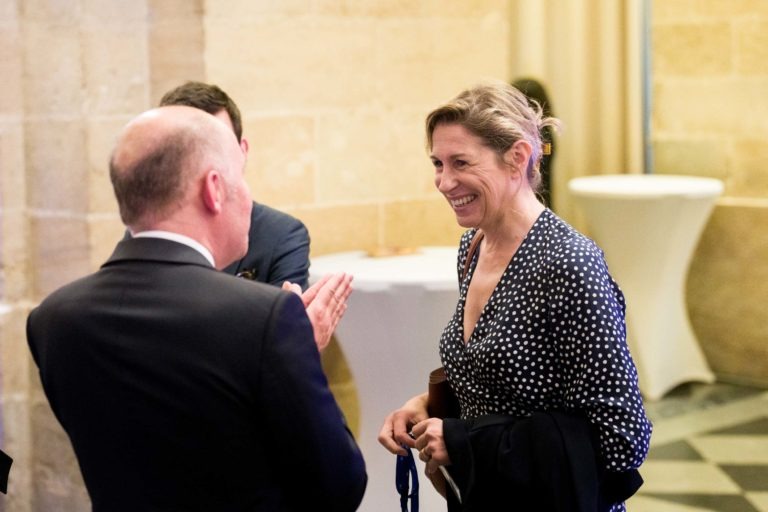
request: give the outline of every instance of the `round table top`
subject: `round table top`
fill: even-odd
[[[569,180],[569,189],[574,195],[586,197],[637,199],[670,197],[693,198],[703,198],[719,196],[723,190],[723,183],[719,180],[712,178],[689,176],[648,174],[609,174],[580,177]]]
[[[430,289],[458,289],[457,262],[458,247],[420,247],[412,253],[402,255],[378,257],[369,256],[365,251],[356,251],[330,254],[311,258],[310,281],[314,282],[321,276],[328,273],[345,272],[354,275],[353,287],[358,290],[380,290],[395,285],[418,285]]]

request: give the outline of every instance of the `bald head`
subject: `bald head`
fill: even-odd
[[[195,108],[183,106],[168,106],[147,111],[130,121],[119,136],[110,161],[110,175],[123,222],[133,229],[149,229],[152,224],[173,214],[182,204],[190,184],[207,169],[216,168],[223,172],[227,169],[226,153],[236,141],[231,132],[212,116]]]

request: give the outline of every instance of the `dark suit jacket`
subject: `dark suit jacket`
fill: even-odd
[[[254,201],[251,214],[251,227],[249,233],[249,242],[247,254],[240,260],[226,267],[224,271],[234,275],[243,271],[249,271],[255,280],[280,287],[287,280],[300,285],[304,289],[308,287],[310,242],[308,231],[301,221],[289,215]]]
[[[300,299],[294,294],[218,272],[194,249],[165,239],[139,238],[120,241],[113,255],[98,272],[57,290],[30,313],[27,326],[28,341],[53,411],[72,441],[95,511],[241,511],[356,510],[367,483],[363,459],[328,388],[313,339],[312,329]]]

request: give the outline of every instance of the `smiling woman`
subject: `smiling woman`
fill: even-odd
[[[461,499],[447,491],[448,511],[491,510],[506,502],[527,510],[581,510],[576,503],[592,502],[588,510],[624,510],[624,502],[642,483],[636,470],[646,457],[651,430],[638,389],[636,370],[625,341],[624,295],[608,273],[601,249],[540,203],[536,195],[542,152],[541,130],[558,124],[558,120],[546,116],[519,91],[506,83],[492,83],[469,89],[427,116],[428,147],[435,170],[435,185],[450,204],[460,225],[467,228],[458,250],[459,296],[457,307],[440,340],[440,355],[448,380],[461,405],[460,418],[427,418],[427,394],[417,395],[387,417],[378,440],[393,453],[404,453],[401,444],[417,448],[437,488],[446,488],[437,469],[443,465],[458,486]],[[470,242],[481,238],[476,250],[470,255]],[[577,468],[569,465],[568,460],[578,460]]]
[[[487,222],[500,219],[489,219],[485,216],[505,214],[503,204],[508,198],[516,195],[523,181],[514,164],[505,162],[491,149],[484,145],[482,139],[458,124],[440,124],[435,128],[432,139],[433,144],[431,157],[435,168],[435,185],[448,201],[457,216],[457,222],[464,227],[475,227]],[[526,148],[518,148],[524,152]]]

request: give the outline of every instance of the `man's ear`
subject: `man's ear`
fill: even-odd
[[[248,140],[244,137],[242,137],[240,141],[240,146],[244,154],[247,156],[249,149],[249,144]]]
[[[203,203],[210,212],[217,214],[221,212],[222,206],[224,199],[224,183],[221,174],[215,170],[211,170],[206,173],[203,181],[202,194]]]

